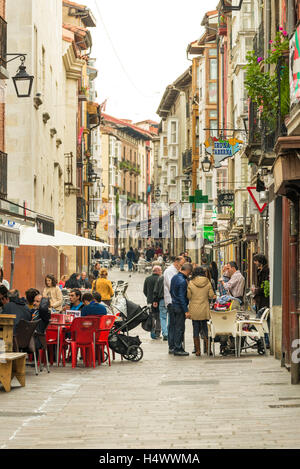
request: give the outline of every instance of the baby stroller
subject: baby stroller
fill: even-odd
[[[115,352],[122,355],[127,360],[137,362],[141,360],[143,356],[143,351],[140,346],[142,342],[140,340],[138,336],[134,337],[129,336],[129,331],[146,321],[149,317],[149,307],[144,307],[142,308],[134,303],[126,299],[127,314],[120,311],[119,320],[116,320],[108,339],[109,347]]]

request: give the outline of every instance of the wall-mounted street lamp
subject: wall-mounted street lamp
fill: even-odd
[[[26,70],[26,66],[24,65],[26,58],[26,54],[7,54],[7,56],[15,56],[6,62],[6,64],[16,59],[20,58],[21,64],[18,69],[16,75],[12,77],[16,92],[19,98],[26,98],[31,96],[32,87],[33,83],[34,77],[29,75]]]
[[[201,162],[202,170],[202,171],[206,173],[208,173],[211,169],[212,165],[211,161],[208,157],[207,154]]]

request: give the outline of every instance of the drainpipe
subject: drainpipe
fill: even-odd
[[[15,257],[16,249],[13,247],[9,247],[8,249],[10,250],[11,254],[11,267],[10,284],[10,289],[14,288],[13,287],[14,272],[15,264]]]
[[[288,0],[288,4],[287,21],[287,31],[289,36],[291,36],[294,31],[295,25],[295,1],[293,0]]]

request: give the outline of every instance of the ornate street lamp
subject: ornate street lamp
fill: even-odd
[[[27,73],[25,63],[25,54],[7,54],[8,56],[12,55],[15,57],[6,62],[6,64],[18,58],[21,60],[21,64],[18,69],[16,75],[12,78],[14,83],[15,88],[18,98],[27,98],[31,96],[32,87],[34,78],[34,76],[31,76]]]
[[[211,161],[207,156],[207,154],[201,162],[202,170],[202,171],[206,173],[208,173],[211,169],[212,165]]]

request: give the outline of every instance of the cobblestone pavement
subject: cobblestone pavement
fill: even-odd
[[[52,367],[49,375],[45,371],[38,376],[34,376],[34,368],[27,368],[26,387],[22,388],[13,380],[12,392],[6,393],[0,388],[0,448],[82,448],[87,449],[140,448],[174,449],[231,448],[300,448],[299,430],[300,426],[300,387],[290,385],[290,376],[272,356],[262,357],[254,353],[243,354],[238,360],[233,357],[197,358],[192,354],[188,357],[176,357],[168,355],[167,343],[160,340],[154,341],[139,327],[130,333],[137,334],[143,339],[144,359],[137,363],[122,361],[118,355],[111,367],[104,365],[95,369],[77,368],[73,370],[69,364],[65,369]],[[145,303],[142,291],[144,276],[135,272],[130,279],[129,297],[141,305]],[[186,337],[186,350],[192,351],[192,324],[187,320]],[[110,272],[111,279],[128,278],[128,273]]]

